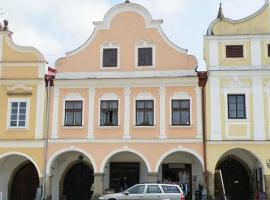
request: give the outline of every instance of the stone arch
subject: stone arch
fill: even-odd
[[[202,157],[199,153],[192,149],[184,147],[179,147],[169,150],[162,155],[157,162],[156,166],[155,167],[155,172],[158,172],[159,167],[162,162],[165,158],[171,154],[179,152],[183,152],[188,153],[196,157],[199,161],[202,167],[203,171],[205,171],[204,166],[204,162]]]
[[[47,163],[48,163],[47,166],[46,172],[48,175],[51,174],[51,167],[56,158],[60,155],[64,153],[70,152],[74,151],[72,152],[78,152],[84,154],[90,161],[93,167],[94,173],[98,172],[97,171],[97,166],[95,161],[91,155],[86,151],[80,148],[76,147],[68,147],[70,148],[66,148],[59,150],[52,155],[50,157]]]
[[[138,156],[143,160],[147,167],[148,171],[148,172],[152,172],[152,169],[150,164],[148,160],[142,153],[134,149],[128,147],[124,147],[124,148],[117,149],[109,153],[103,160],[100,168],[100,172],[103,173],[105,168],[106,163],[115,155],[119,153],[126,152],[134,153],[134,154]]]

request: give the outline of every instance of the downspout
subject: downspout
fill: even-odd
[[[202,113],[201,112],[202,118],[202,122],[203,140],[203,147],[204,171],[204,175],[205,183],[207,190],[207,195],[209,191],[208,182],[207,165],[207,143],[206,126],[206,114],[205,97],[205,87],[207,80],[207,72],[203,71],[197,71],[197,68],[196,71],[198,75],[199,82],[198,83],[199,87],[201,87],[201,93]]]
[[[46,183],[47,175],[46,171],[47,167],[47,163],[48,147],[48,140],[49,120],[50,102],[50,92],[51,82],[53,78],[54,77],[50,76],[45,75],[45,79],[47,84],[47,89],[46,108],[46,117],[45,134],[45,138],[44,155],[44,176],[43,180],[42,195],[41,200],[44,200],[46,197]]]

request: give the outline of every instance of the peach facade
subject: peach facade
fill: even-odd
[[[65,193],[65,182],[63,178],[68,173],[65,169],[71,168],[78,162],[87,163],[93,171],[94,199],[107,190],[115,189],[112,182],[114,177],[113,164],[120,165],[139,163],[138,178],[139,182],[154,181],[164,181],[166,176],[164,167],[172,163],[176,166],[191,166],[189,175],[191,179],[188,191],[192,197],[192,192],[197,189],[198,185],[204,183],[203,176],[204,166],[203,155],[202,120],[201,89],[198,85],[198,78],[195,70],[197,63],[195,57],[187,54],[187,50],[181,48],[170,42],[159,27],[163,20],[153,20],[149,12],[142,6],[131,3],[124,3],[114,7],[107,12],[102,22],[95,22],[95,30],[91,37],[80,47],[57,60],[56,65],[57,74],[51,94],[51,103],[47,173],[49,185],[48,194],[54,199],[62,197]],[[173,125],[172,120],[172,100],[185,100],[189,102],[189,122],[185,125]],[[146,126],[137,124],[137,117],[136,102],[142,100],[153,100],[153,123]],[[101,125],[101,101],[118,101],[117,114],[117,123],[113,125]],[[69,101],[82,101],[81,113],[82,117],[81,124],[74,126],[66,125],[67,121],[66,106]],[[138,48],[152,48],[152,62],[150,66],[138,66]],[[117,49],[117,62],[114,67],[103,67],[104,56],[103,49]]]

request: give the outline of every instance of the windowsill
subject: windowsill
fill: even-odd
[[[120,69],[120,66],[111,66],[105,67],[101,66],[100,68],[104,70],[109,69],[109,70],[116,69]]]
[[[98,129],[117,129],[121,127],[119,126],[100,126],[99,124]]]
[[[27,127],[8,127],[7,130],[10,131],[25,131],[30,129]]]
[[[169,128],[193,128],[193,125],[170,125]]]
[[[63,126],[60,128],[65,129],[83,129],[86,127],[84,126]]]
[[[228,60],[245,60],[248,58],[244,57],[226,57],[225,55],[225,59]]]
[[[152,69],[156,67],[154,66],[147,66],[149,65],[145,66],[138,66],[138,65],[134,67],[137,69]]]
[[[249,122],[249,119],[226,119],[225,122]]]
[[[153,129],[157,127],[158,126],[153,125],[155,126],[141,126],[133,125],[133,128],[144,129],[142,128],[151,129],[152,128]]]

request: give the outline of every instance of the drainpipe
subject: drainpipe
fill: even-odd
[[[52,75],[45,75],[45,79],[47,88],[46,93],[47,93],[46,104],[46,117],[45,134],[45,138],[44,155],[44,175],[42,189],[42,195],[41,200],[45,200],[46,196],[46,189],[47,172],[46,174],[47,165],[48,147],[49,124],[50,124],[49,120],[50,106],[50,94],[51,92],[50,87],[54,85],[52,84],[51,84],[54,78],[54,76]],[[53,72],[55,72],[54,70]],[[50,68],[49,69],[50,71]]]
[[[204,171],[205,184],[207,187],[207,195],[209,190],[208,186],[208,182],[207,165],[207,144],[206,127],[206,116],[205,111],[206,113],[205,100],[205,87],[207,80],[207,72],[205,71],[197,71],[197,68],[196,70],[198,77],[199,81],[198,84],[200,88],[201,86],[201,90],[202,96],[201,95],[202,111],[202,118],[203,124],[202,122],[203,136],[203,151],[204,167],[205,173]]]

